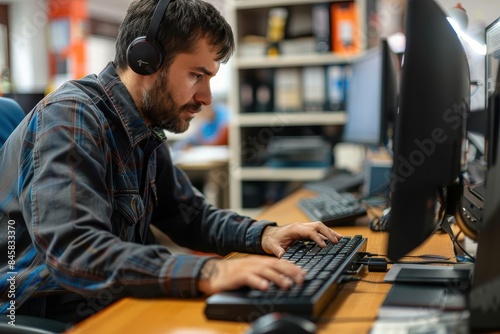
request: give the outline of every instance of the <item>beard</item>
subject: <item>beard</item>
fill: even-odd
[[[201,103],[190,103],[182,105],[176,103],[172,94],[172,90],[168,81],[166,72],[162,71],[158,76],[158,78],[152,88],[143,93],[142,106],[142,115],[150,127],[159,127],[173,133],[183,133],[189,128],[190,122],[194,117],[191,113],[201,111]]]

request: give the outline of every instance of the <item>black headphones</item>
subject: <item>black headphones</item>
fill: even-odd
[[[160,67],[163,61],[163,51],[161,45],[157,42],[156,37],[163,16],[170,1],[171,0],[159,0],[152,17],[150,25],[146,36],[140,36],[133,40],[127,49],[127,61],[130,68],[139,75],[150,75],[155,73]]]

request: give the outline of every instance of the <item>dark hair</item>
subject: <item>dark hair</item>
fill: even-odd
[[[193,52],[197,41],[202,38],[208,38],[209,42],[217,49],[218,61],[225,63],[229,60],[234,50],[234,39],[232,29],[225,19],[212,4],[199,0],[172,0],[169,4],[162,19],[156,39],[163,48],[164,56],[162,68],[167,68],[178,54]],[[120,26],[116,44],[115,64],[118,70],[124,70],[128,65],[126,56],[128,45],[137,37],[146,35],[155,8],[159,0],[134,0],[130,5]]]

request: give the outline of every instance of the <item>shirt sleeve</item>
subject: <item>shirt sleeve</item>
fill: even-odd
[[[33,137],[25,138],[29,148],[19,154],[25,157],[22,166],[22,177],[19,182],[21,209],[37,251],[44,257],[51,279],[67,289],[85,296],[112,296],[113,300],[124,296],[153,297],[169,296],[180,297],[198,296],[196,277],[208,257],[188,255],[172,256],[164,246],[152,244],[146,245],[121,240],[115,226],[111,222],[113,211],[111,192],[106,186],[110,176],[107,166],[111,153],[105,139],[105,120],[99,117],[87,100],[77,100],[59,100],[57,104],[49,105],[31,119],[30,126]]]

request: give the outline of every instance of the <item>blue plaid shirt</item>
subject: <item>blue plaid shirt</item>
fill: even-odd
[[[82,79],[68,82],[40,102],[15,131],[0,151],[0,275],[1,313],[6,313],[13,300],[17,308],[30,299],[40,300],[50,294],[71,292],[82,298],[107,298],[114,301],[125,296],[148,297],[191,297],[199,295],[197,277],[207,257],[191,255],[171,255],[166,247],[152,242],[149,227],[152,223],[179,245],[196,250],[224,255],[232,251],[263,253],[260,241],[262,231],[270,222],[255,220],[210,206],[179,169],[172,164],[163,131],[147,127],[126,88],[120,80],[111,62],[98,76],[90,75]]]

